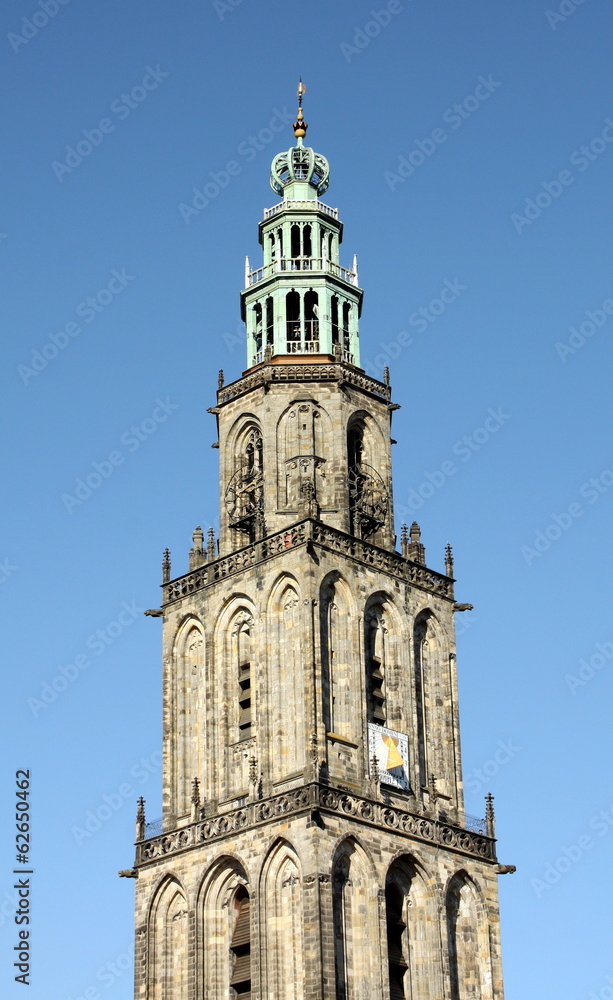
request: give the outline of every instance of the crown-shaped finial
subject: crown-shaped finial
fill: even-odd
[[[303,96],[306,91],[306,87],[300,78],[297,90],[298,102],[297,120],[294,122],[293,126],[294,134],[297,139],[301,139],[305,137],[308,126],[308,124],[304,121],[303,116],[302,104]]]

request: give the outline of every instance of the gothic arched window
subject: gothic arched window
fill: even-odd
[[[248,1000],[251,995],[251,942],[250,919],[250,899],[248,891],[244,886],[240,886],[234,896],[231,906],[231,919],[233,923],[232,934],[230,944],[230,982],[231,996],[239,997]]]
[[[433,897],[432,885],[425,873],[409,855],[398,857],[387,872],[385,896],[389,986],[391,1000],[438,1000],[443,996],[442,981],[442,957],[436,901]]]
[[[238,721],[239,740],[250,739],[252,732],[252,699],[251,676],[251,619],[242,615],[236,626],[235,639],[235,650],[237,666],[239,714]]]
[[[363,997],[379,997],[383,995],[381,991],[378,906],[377,897],[373,894],[371,881],[373,874],[365,853],[356,842],[348,840],[337,849],[332,869],[333,917],[336,983],[336,1000],[359,1000]]]
[[[405,899],[399,887],[391,882],[386,888],[385,896],[386,902],[386,921],[390,994],[390,1000],[406,1000],[405,979],[408,967],[407,926],[405,919]]]
[[[427,690],[429,667],[429,655],[430,651],[428,635],[428,627],[427,618],[421,617],[416,621],[414,629],[415,698],[416,702],[417,728],[418,766],[420,785],[424,787],[428,786],[428,729]]]
[[[484,993],[489,995],[489,990],[483,990],[480,962],[480,957],[487,948],[486,939],[481,930],[475,888],[463,873],[459,873],[451,881],[447,895],[446,908],[451,994],[451,1000],[481,1000]]]
[[[365,619],[366,688],[367,696],[368,720],[384,727],[387,719],[385,688],[386,654],[386,634],[385,621],[382,607],[371,608]]]

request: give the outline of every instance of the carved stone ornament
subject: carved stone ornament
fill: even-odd
[[[228,484],[225,496],[225,503],[231,523],[237,523],[253,517],[263,508],[263,473],[261,469],[251,467],[247,465],[235,471]]]

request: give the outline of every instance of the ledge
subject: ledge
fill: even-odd
[[[397,552],[380,548],[321,522],[309,518],[225,556],[206,563],[197,569],[163,584],[163,605],[167,605],[262,563],[292,548],[308,544],[315,544],[331,552],[341,553],[358,563],[387,573],[418,588],[454,602],[453,579],[406,558]]]
[[[312,813],[316,809],[322,814],[339,815],[366,826],[389,830],[401,837],[443,847],[478,860],[497,863],[495,839],[431,818],[317,783],[313,783],[261,801],[252,802],[231,812],[194,823],[189,826],[137,842],[135,868],[143,867],[169,857],[178,855],[204,844],[235,836],[239,832],[257,828],[278,818]]]
[[[260,387],[268,388],[272,384],[295,382],[328,382],[347,383],[365,391],[376,398],[389,403],[391,396],[390,386],[369,376],[362,369],[343,361],[333,362],[327,360],[327,355],[319,356],[321,360],[317,361],[313,355],[302,354],[297,356],[285,355],[282,363],[263,362],[251,369],[239,379],[219,389],[217,393],[217,402],[220,406],[244,395],[251,391]]]

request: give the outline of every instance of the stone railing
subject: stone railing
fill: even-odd
[[[278,203],[270,208],[264,209],[263,217],[265,221],[286,210],[296,210],[300,211],[307,210],[317,210],[335,219],[338,219],[338,209],[330,207],[318,200],[290,200],[288,199]]]
[[[492,862],[496,861],[495,840],[481,833],[477,833],[378,801],[371,800],[326,786],[315,783],[260,801],[254,801],[226,813],[138,842],[136,846],[136,866],[145,865],[180,853],[196,846],[234,836],[238,832],[254,828],[278,818],[284,818],[316,809],[350,818],[358,823],[393,830],[396,834],[434,845],[441,845],[466,855]]]
[[[291,258],[280,258],[270,263],[247,272],[246,283],[248,287],[281,273],[301,271],[328,273],[354,286],[358,286],[358,277],[356,272],[340,265],[324,257],[313,257],[304,256]]]
[[[352,556],[361,562],[410,582],[421,588],[452,600],[454,596],[452,579],[411,561],[396,552],[382,549],[320,522],[313,522],[312,540],[334,550]]]
[[[163,603],[167,604],[196,592],[207,586],[251,568],[288,549],[311,541],[355,559],[361,563],[380,570],[429,592],[450,600],[454,599],[453,583],[452,579],[411,561],[396,552],[383,549],[315,520],[307,519],[225,556],[206,563],[197,569],[163,585]]]
[[[231,400],[242,396],[256,388],[278,382],[332,382],[347,383],[361,388],[380,399],[389,401],[391,394],[390,386],[372,378],[359,370],[339,362],[325,362],[311,365],[273,364],[264,365],[257,370],[218,390],[217,397],[218,406]]]

